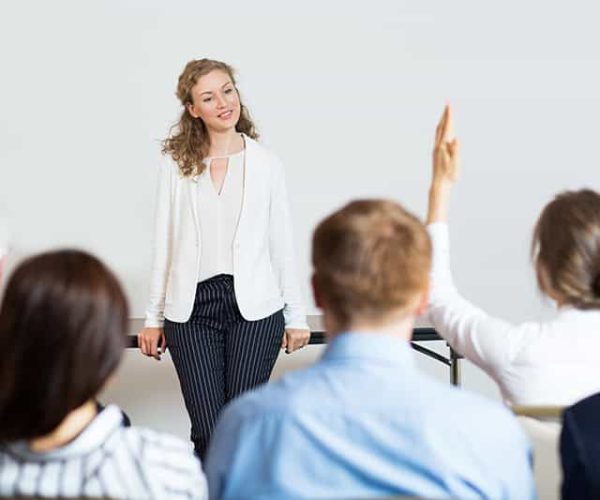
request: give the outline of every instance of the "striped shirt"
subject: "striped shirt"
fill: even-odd
[[[200,463],[193,454],[189,445],[176,438],[145,429],[122,426],[122,414],[116,406],[107,406],[96,417],[76,439],[64,446],[48,452],[38,453],[31,451],[25,441],[0,445],[0,496],[73,497],[91,497],[168,499],[207,499],[207,487]]]

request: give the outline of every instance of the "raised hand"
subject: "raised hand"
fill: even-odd
[[[435,142],[432,157],[433,168],[431,184],[429,194],[429,207],[427,221],[429,223],[447,220],[447,211],[450,191],[459,174],[460,165],[459,156],[459,143],[455,137],[454,139],[452,109],[447,104],[436,129]]]

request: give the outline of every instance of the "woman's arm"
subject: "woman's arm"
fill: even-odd
[[[173,166],[166,161],[161,163],[159,174],[156,201],[154,235],[153,262],[152,268],[149,299],[145,317],[145,327],[138,335],[138,344],[144,354],[159,358],[160,354],[157,351],[159,341],[163,352],[166,346],[163,329],[164,317],[164,305],[168,272],[170,265],[172,236],[171,229],[172,193],[172,184]]]
[[[458,177],[460,166],[458,141],[453,136],[452,110],[447,106],[437,128],[433,156],[433,168],[427,219],[428,228],[432,241],[433,253],[429,315],[436,329],[454,349],[471,361],[494,374],[493,367],[504,367],[513,359],[523,334],[522,330],[505,321],[493,318],[463,298],[458,292],[454,284],[450,268],[450,254],[448,230],[448,208],[452,188]]]
[[[286,187],[282,165],[278,161],[274,161],[273,180],[271,189],[269,238],[271,262],[284,300],[284,313],[286,333],[282,345],[290,352],[306,344],[311,336],[306,321],[306,315],[296,274],[294,251],[291,223]]]

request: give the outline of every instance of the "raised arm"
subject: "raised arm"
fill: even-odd
[[[448,230],[448,211],[451,192],[460,172],[459,143],[454,137],[452,109],[446,105],[436,131],[433,158],[432,178],[429,193],[429,202],[427,218],[428,228],[432,240],[433,254],[429,316],[436,329],[454,349],[495,377],[499,368],[506,367],[514,357],[523,334],[522,330],[505,321],[491,317],[462,297],[454,285],[450,267],[450,248]]]

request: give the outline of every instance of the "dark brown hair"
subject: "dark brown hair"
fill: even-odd
[[[0,359],[0,441],[27,439],[46,435],[58,426],[68,413],[96,395],[119,364],[125,345],[125,331],[128,314],[126,299],[118,280],[98,259],[84,252],[73,250],[62,250],[41,254],[28,259],[15,270],[8,282],[0,312],[0,343],[4,351]]]
[[[222,71],[229,76],[234,86],[236,86],[233,68],[224,62],[204,58],[188,62],[179,78],[176,94],[183,107],[179,121],[172,127],[170,136],[163,141],[162,154],[169,154],[178,165],[182,176],[193,176],[201,173],[204,166],[202,162],[208,154],[210,143],[210,139],[204,122],[199,118],[193,117],[187,108],[188,104],[193,104],[191,91],[201,77],[215,70]],[[259,138],[254,124],[250,117],[248,110],[243,104],[240,96],[240,117],[236,126],[236,131],[241,132],[254,139]]]
[[[316,282],[324,303],[332,315],[345,327],[357,319],[374,321],[383,320],[390,314],[404,310],[427,289],[431,264],[431,243],[426,230],[419,220],[395,202],[380,200],[358,200],[350,203],[321,222],[314,232],[313,239],[312,259]]]
[[[535,261],[539,287],[542,291],[566,304],[582,309],[600,309],[600,195],[593,190],[585,189],[578,191],[568,191],[559,194],[544,208],[535,227],[532,242],[532,256]]]

